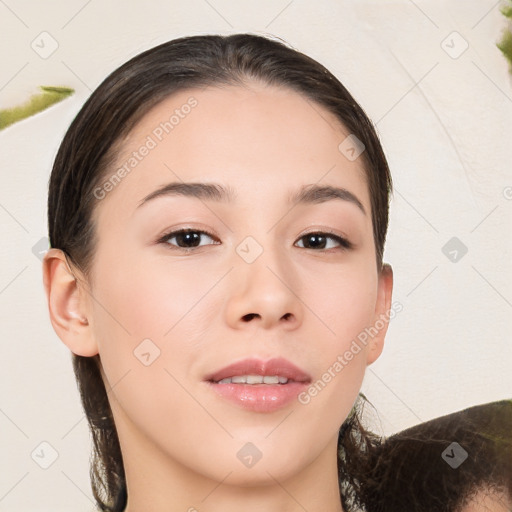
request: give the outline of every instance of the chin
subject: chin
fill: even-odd
[[[230,485],[239,487],[252,488],[270,486],[275,486],[276,481],[283,482],[290,478],[299,471],[299,468],[283,468],[282,465],[270,464],[260,466],[261,460],[257,465],[251,468],[238,468],[234,469],[225,482]],[[227,475],[222,475],[221,479],[225,477]]]

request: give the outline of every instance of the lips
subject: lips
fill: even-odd
[[[311,376],[286,359],[276,358],[268,361],[264,361],[256,359],[248,359],[232,364],[214,372],[205,378],[205,383],[215,396],[227,401],[239,408],[258,413],[270,413],[281,409],[293,403],[297,398],[298,394],[304,391],[311,381]]]
[[[289,382],[295,382],[306,383],[311,381],[311,376],[289,361],[283,358],[275,358],[267,361],[251,358],[234,363],[219,370],[207,376],[205,380],[210,382],[217,383],[223,379],[246,375],[257,375],[265,377],[275,376],[287,378]]]

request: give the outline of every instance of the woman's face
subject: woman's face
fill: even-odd
[[[349,134],[328,111],[292,91],[253,83],[247,87],[224,87],[187,90],[171,96],[147,113],[125,140],[116,164],[105,178],[113,183],[96,190],[95,222],[98,242],[90,281],[91,295],[84,295],[90,332],[100,357],[127,469],[148,457],[221,481],[229,473],[229,482],[251,485],[285,478],[321,459],[335,469],[337,431],[348,415],[360,389],[365,369],[380,353],[385,328],[357,348],[353,342],[389,308],[391,280],[377,273],[369,195],[361,158],[347,158],[339,147]],[[266,373],[290,378],[287,384],[276,384],[272,378],[261,384],[213,383],[223,377]],[[290,200],[306,186],[334,187],[345,190],[336,197],[320,193],[315,200],[296,202]],[[202,189],[182,186],[190,182],[222,187],[227,193],[199,193]],[[282,362],[265,367],[265,363],[274,358],[284,359],[302,371],[299,375]],[[151,195],[172,182],[182,187],[180,191]],[[219,373],[222,368],[248,359],[255,363]],[[189,235],[168,234],[183,229],[192,230]],[[348,240],[347,247],[337,237]]]

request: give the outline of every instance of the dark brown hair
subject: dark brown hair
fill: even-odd
[[[460,511],[480,493],[496,496],[508,504],[507,511],[512,505],[512,399],[475,406],[413,426],[388,438],[371,451],[371,458],[361,491],[367,511],[375,512],[456,512]]]
[[[346,129],[363,143],[365,149],[361,155],[371,201],[371,212],[378,270],[381,266],[388,223],[388,206],[392,183],[387,162],[374,127],[363,110],[343,85],[323,66],[314,60],[276,40],[249,34],[237,34],[228,36],[213,35],[186,37],[169,41],[136,56],[109,75],[92,94],[69,127],[57,154],[50,179],[48,203],[49,238],[51,246],[63,250],[70,262],[86,276],[90,275],[96,245],[95,228],[92,217],[97,200],[93,192],[104,180],[115,161],[122,139],[151,108],[175,92],[191,88],[218,85],[244,85],[253,80],[290,89],[332,113]],[[122,511],[126,503],[126,485],[121,450],[105,387],[101,377],[99,356],[87,357],[73,355],[73,364],[82,401],[92,433],[94,449],[91,471],[93,493],[100,509],[106,511]],[[344,508],[349,511],[350,502],[357,502],[358,483],[364,472],[364,444],[370,445],[373,438],[361,427],[358,414],[351,414],[340,431],[339,450],[339,474]]]

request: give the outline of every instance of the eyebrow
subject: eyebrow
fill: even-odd
[[[136,208],[138,208],[151,201],[157,198],[165,196],[182,196],[196,198],[202,200],[210,200],[220,202],[233,202],[236,196],[234,190],[230,187],[227,188],[219,184],[213,183],[187,182],[172,182],[161,187],[152,192],[141,200]]]
[[[366,215],[365,209],[361,201],[350,191],[344,188],[327,185],[322,186],[314,184],[301,187],[296,193],[289,195],[289,202],[299,204],[317,204],[326,202],[332,200],[338,200],[347,201],[355,205],[360,209],[362,213]]]
[[[172,182],[157,189],[146,196],[139,203],[137,208],[157,198],[169,196],[181,196],[213,201],[220,202],[233,202],[237,196],[233,188],[214,183],[188,182]],[[293,204],[318,204],[333,200],[340,200],[349,202],[355,205],[366,215],[365,209],[361,201],[351,192],[344,188],[336,187],[328,185],[319,185],[314,184],[302,186],[298,191],[288,194],[288,203]]]

